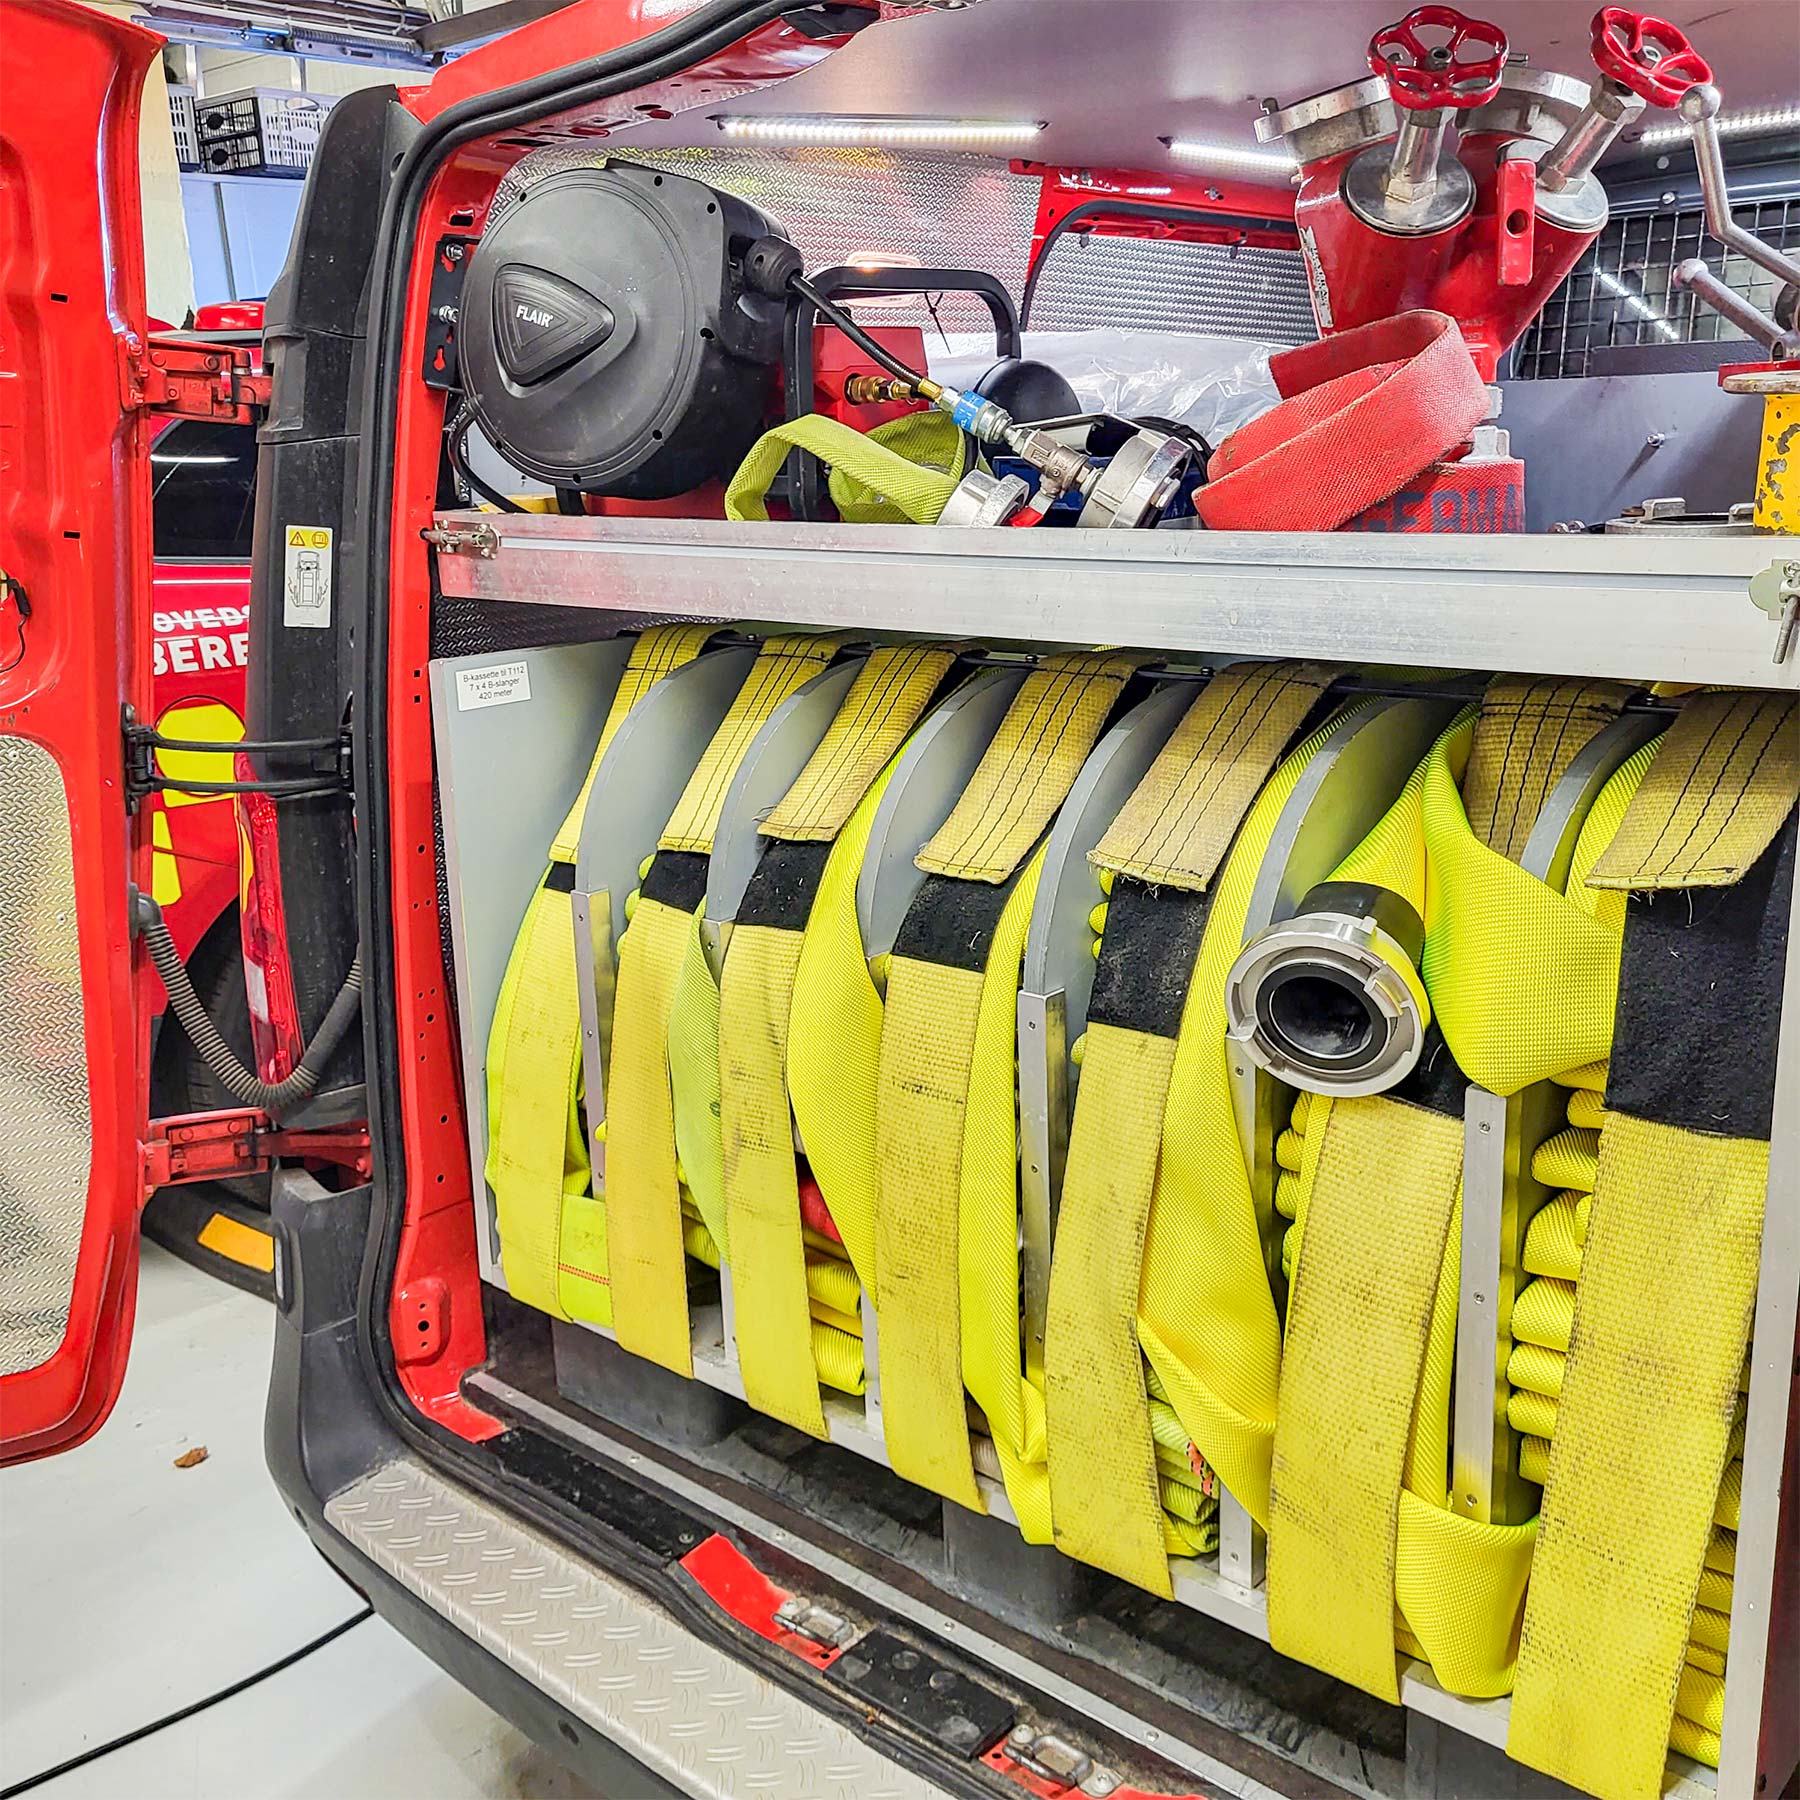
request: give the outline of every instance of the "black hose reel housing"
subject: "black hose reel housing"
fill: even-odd
[[[734,471],[763,427],[781,351],[784,304],[747,286],[742,259],[755,241],[780,232],[757,208],[696,181],[629,162],[562,168],[533,183],[492,222],[470,256],[458,321],[461,372],[475,421],[505,459],[521,472],[556,486],[639,500],[668,499]]]

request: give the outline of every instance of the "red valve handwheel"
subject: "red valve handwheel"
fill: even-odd
[[[1506,34],[1490,22],[1470,18],[1448,5],[1430,4],[1415,9],[1400,21],[1379,31],[1370,41],[1369,58],[1372,71],[1387,78],[1394,103],[1405,110],[1467,109],[1493,100],[1499,88],[1508,50]],[[1444,60],[1433,62],[1433,49],[1417,36],[1419,28],[1436,28],[1450,33],[1446,42],[1438,47]],[[1483,55],[1466,54],[1471,45],[1484,51]]]
[[[1596,13],[1592,23],[1592,55],[1597,66],[1607,78],[1619,82],[1655,106],[1673,109],[1690,87],[1713,80],[1711,68],[1679,28],[1665,20],[1609,5]]]

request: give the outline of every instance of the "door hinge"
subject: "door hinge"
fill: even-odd
[[[483,522],[442,521],[421,531],[423,540],[441,552],[448,554],[468,554],[487,559],[494,557],[500,546],[500,536],[494,526]]]
[[[372,1168],[369,1133],[366,1124],[288,1130],[277,1126],[267,1113],[252,1107],[151,1119],[139,1154],[144,1195],[164,1186],[265,1172],[282,1160],[333,1165],[347,1170],[356,1181],[367,1181]]]
[[[270,375],[254,370],[251,349],[245,345],[190,342],[159,335],[146,340],[131,332],[119,336],[121,395],[125,410],[148,410],[180,417],[222,422],[253,423],[269,408],[272,385]]]
[[[124,791],[128,810],[134,811],[144,798],[161,791],[208,797],[261,793],[276,799],[333,796],[354,791],[351,734],[346,726],[333,735],[302,739],[213,741],[172,738],[138,720],[132,707],[126,704],[121,714]],[[157,762],[159,752],[200,755],[251,753],[269,758],[292,772],[268,777],[216,780],[168,776]]]

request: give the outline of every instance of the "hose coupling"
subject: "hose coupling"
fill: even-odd
[[[1432,1012],[1419,968],[1425,935],[1422,918],[1403,896],[1370,883],[1329,881],[1307,892],[1296,915],[1265,930],[1242,951],[1226,979],[1227,1034],[1267,1073],[1302,1090],[1340,1097],[1372,1095],[1396,1086],[1419,1062]]]

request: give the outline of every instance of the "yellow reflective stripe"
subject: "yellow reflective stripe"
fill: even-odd
[[[798,778],[759,829],[764,836],[791,841],[830,841],[837,836],[876,777],[901,747],[955,661],[955,652],[940,645],[877,646],[864,661],[835,717]]]
[[[614,1328],[623,1347],[688,1377],[693,1373],[668,1054],[668,1021],[692,926],[691,916],[640,894],[621,941],[610,1082],[604,1191]]]
[[[1480,843],[1515,863],[1522,854],[1543,804],[1576,756],[1622,709],[1630,690],[1622,684],[1547,677],[1499,677],[1489,684],[1482,701],[1480,725],[1462,783],[1462,799],[1470,829]]]
[[[1051,1268],[1046,1340],[1049,1477],[1058,1548],[1165,1598],[1172,1594],[1158,1510],[1157,1478],[1143,1363],[1136,1327],[1148,1221],[1163,1131],[1164,1109],[1176,1051],[1175,1039],[1095,1022],[1089,1023]]]
[[[663,850],[709,854],[732,780],[752,741],[782,701],[831,663],[844,639],[828,635],[788,635],[766,639],[743,684],[696,767],[658,842]]]
[[[916,865],[925,872],[996,884],[1009,879],[1059,810],[1127,679],[1142,658],[1136,655],[1095,652],[1047,656],[1022,684],[968,786],[943,825],[917,854]]]
[[[274,1241],[270,1232],[245,1223],[223,1213],[215,1212],[208,1219],[195,1239],[199,1246],[231,1261],[267,1274],[272,1273],[274,1264]]]
[[[801,1230],[793,1129],[784,1081],[792,990],[803,938],[799,931],[740,923],[733,931],[720,996],[718,1059],[726,1202],[738,1354],[748,1402],[757,1409],[822,1439],[826,1431],[807,1325],[809,1282]]]
[[[1339,1099],[1333,1105],[1290,1294],[1280,1406],[1274,1437],[1269,1519],[1268,1580],[1270,1642],[1275,1648],[1397,1705],[1399,1696],[1393,1620],[1400,1491],[1462,1160],[1461,1121],[1387,1099]],[[1379,1208],[1368,1206],[1368,1172],[1385,1169]],[[1343,1280],[1340,1271],[1368,1269],[1370,1280]]]
[[[639,634],[623,671],[579,793],[553,839],[549,859],[570,864],[576,860],[581,830],[591,790],[608,747],[628,714],[658,680],[697,657],[719,627],[711,624],[685,625],[675,624],[649,627]]]
[[[1323,664],[1245,663],[1228,666],[1207,683],[1089,858],[1093,865],[1158,885],[1203,891],[1224,858],[1236,830],[1268,774],[1336,673]]]
[[[1792,808],[1800,777],[1800,730],[1796,730],[1794,695],[1708,691],[1689,699],[1683,706],[1625,813],[1622,825],[1587,877],[1587,885],[1599,888],[1647,890],[1733,885],[1767,848]]]
[[[1526,1607],[1508,1737],[1508,1755],[1609,1800],[1640,1800],[1658,1794],[1692,1616],[1696,1641],[1707,1643],[1694,1602],[1727,1457],[1756,1284],[1769,1150],[1767,1142],[1710,1137],[1619,1114],[1607,1122],[1579,1288],[1575,1333],[1550,1444],[1538,1544]],[[1656,1495],[1633,1516],[1631,1555],[1616,1554],[1620,1496]],[[1645,1369],[1657,1369],[1655,1427],[1643,1430]]]

